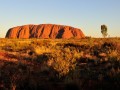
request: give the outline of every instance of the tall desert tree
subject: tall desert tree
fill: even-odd
[[[105,25],[101,25],[101,32],[104,38],[108,35],[107,32],[107,26]]]

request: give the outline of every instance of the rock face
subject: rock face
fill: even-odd
[[[27,25],[14,27],[8,30],[7,35],[6,33],[6,38],[27,38],[25,39],[30,38],[44,38],[42,39],[49,38],[53,39],[60,38],[67,39],[71,38],[75,37],[73,38],[79,38],[77,39],[82,38],[86,37],[85,36],[81,30],[73,27],[61,25],[49,24],[42,24],[38,25]]]

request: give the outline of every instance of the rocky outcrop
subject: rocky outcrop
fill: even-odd
[[[7,35],[6,33],[6,38],[27,38],[25,39],[30,38],[44,38],[42,39],[46,38],[50,38],[52,39],[59,38],[67,39],[72,38],[79,38],[77,39],[82,38],[86,37],[85,36],[81,30],[70,26],[59,25],[51,24],[41,24],[39,25],[26,25],[14,27],[8,30]]]

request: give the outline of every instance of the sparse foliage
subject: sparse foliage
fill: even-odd
[[[107,26],[105,25],[101,25],[101,32],[104,38],[108,35],[107,30]]]

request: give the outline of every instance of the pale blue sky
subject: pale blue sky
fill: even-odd
[[[0,37],[4,37],[8,29],[12,27],[17,26],[29,24],[46,24],[44,23],[58,24],[67,25],[75,27],[82,29],[82,30],[86,36],[99,37],[103,36],[102,35],[101,32],[100,27],[102,24],[106,24],[108,27],[108,33],[110,36],[119,37],[120,37],[120,0],[0,0]]]

